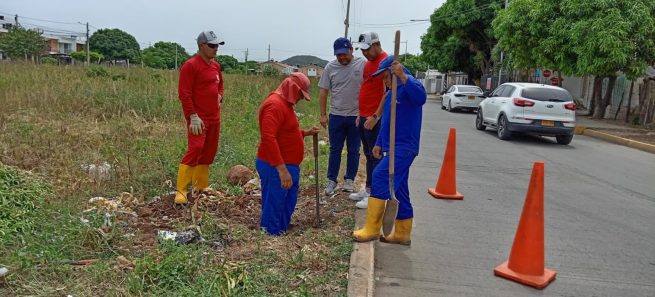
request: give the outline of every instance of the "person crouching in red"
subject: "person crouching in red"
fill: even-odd
[[[283,81],[275,91],[271,92],[259,110],[259,124],[261,136],[257,154],[256,167],[261,179],[262,193],[262,213],[260,223],[260,227],[270,235],[282,235],[287,231],[297,200],[299,185],[300,170],[299,166],[304,156],[304,142],[303,137],[319,133],[319,128],[314,127],[309,130],[301,130],[294,107],[301,99],[310,100],[309,88],[311,83],[304,74],[295,72]]]
[[[175,204],[187,204],[187,191],[190,182],[194,190],[201,190],[209,186],[209,165],[213,163],[217,151],[220,131],[220,112],[224,89],[221,65],[214,60],[218,50],[218,46],[225,44],[211,31],[205,31],[200,33],[197,39],[198,53],[183,64],[180,71],[178,93],[188,128],[187,132],[188,148],[179,165],[176,188]]]

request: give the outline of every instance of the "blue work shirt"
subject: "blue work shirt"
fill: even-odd
[[[405,84],[398,80],[396,111],[395,154],[411,154],[418,155],[420,140],[420,135],[422,120],[422,106],[426,103],[427,94],[422,84],[411,75],[407,75],[407,80]],[[389,148],[391,101],[392,92],[388,91],[385,97],[383,114],[380,132],[375,145],[381,147],[382,152],[388,152]]]

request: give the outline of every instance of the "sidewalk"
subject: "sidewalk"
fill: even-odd
[[[596,120],[586,115],[587,111],[576,111],[576,134],[580,134],[637,149],[655,154],[655,131],[631,126],[618,121],[608,120]]]

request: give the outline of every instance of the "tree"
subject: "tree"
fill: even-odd
[[[114,61],[116,60],[129,59],[130,62],[139,62],[140,54],[140,48],[136,39],[131,35],[119,29],[101,29],[93,33],[89,40],[90,50],[100,53],[108,60]]]
[[[423,71],[427,70],[428,66],[428,64],[424,61],[423,60],[422,56],[418,55],[418,56],[410,54],[403,54],[398,56],[398,58],[401,63],[414,75],[418,71]]]
[[[174,69],[180,65],[190,57],[184,48],[180,44],[168,42],[160,41],[151,46],[143,50],[142,58],[145,65],[149,67],[163,69]],[[176,53],[177,55],[177,66],[176,63]]]
[[[483,73],[488,73],[491,68],[491,51],[496,42],[492,33],[491,23],[501,6],[502,0],[449,0],[434,12],[431,17],[431,24],[426,34],[422,36],[421,48],[423,52],[424,60],[442,72],[455,71],[461,71],[468,74],[470,80],[479,79]]]
[[[595,118],[603,117],[612,95],[617,72],[621,71],[629,78],[633,79],[644,74],[647,66],[655,61],[655,5],[649,0],[618,0],[614,1],[592,0],[574,0],[561,2],[556,0],[513,0],[508,9],[500,12],[493,25],[499,44],[516,64],[525,67],[536,67],[541,66],[557,69],[566,74],[580,76],[595,75],[592,104],[596,107],[591,109]],[[609,82],[605,95],[601,96],[603,78],[608,78]]]
[[[84,51],[78,51],[70,53],[72,54],[69,55],[76,60],[81,62],[85,62],[86,60],[86,52]],[[105,58],[102,54],[96,52],[90,51],[89,54],[90,59],[91,63],[98,63]]]
[[[4,51],[10,58],[15,60],[20,59],[27,59],[31,57],[38,57],[46,49],[45,40],[39,32],[23,28],[19,26],[12,26],[6,34],[0,35],[0,50]]]
[[[239,67],[239,63],[237,59],[231,56],[227,55],[216,55],[215,60],[220,64],[221,64],[223,70],[227,71],[229,70],[238,69]]]

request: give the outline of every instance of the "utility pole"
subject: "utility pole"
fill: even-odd
[[[248,62],[248,47],[245,52],[245,62],[244,62],[246,75],[250,74],[249,73],[249,70],[247,62]]]
[[[266,61],[271,61],[271,49],[270,44],[269,42],[268,49],[268,60]]]
[[[18,19],[18,15],[16,13],[15,18],[15,26],[18,27],[19,25]]]
[[[407,41],[403,41],[399,42],[402,44],[403,42],[405,45],[405,54],[403,59],[403,63],[405,63],[407,58],[408,51],[407,48],[408,41],[406,40]]]
[[[89,39],[89,24],[90,23],[86,22],[86,65],[89,66],[90,64],[90,51],[89,44],[90,46]]]
[[[407,48],[408,42],[408,40],[406,40],[405,42],[404,40],[405,46],[405,55],[403,61],[403,63],[405,63],[407,58],[408,52]]]
[[[345,29],[344,38],[347,38],[348,34],[349,22],[349,18],[350,4],[350,0],[348,0],[347,5],[347,9],[346,18],[344,22],[345,25]]]

